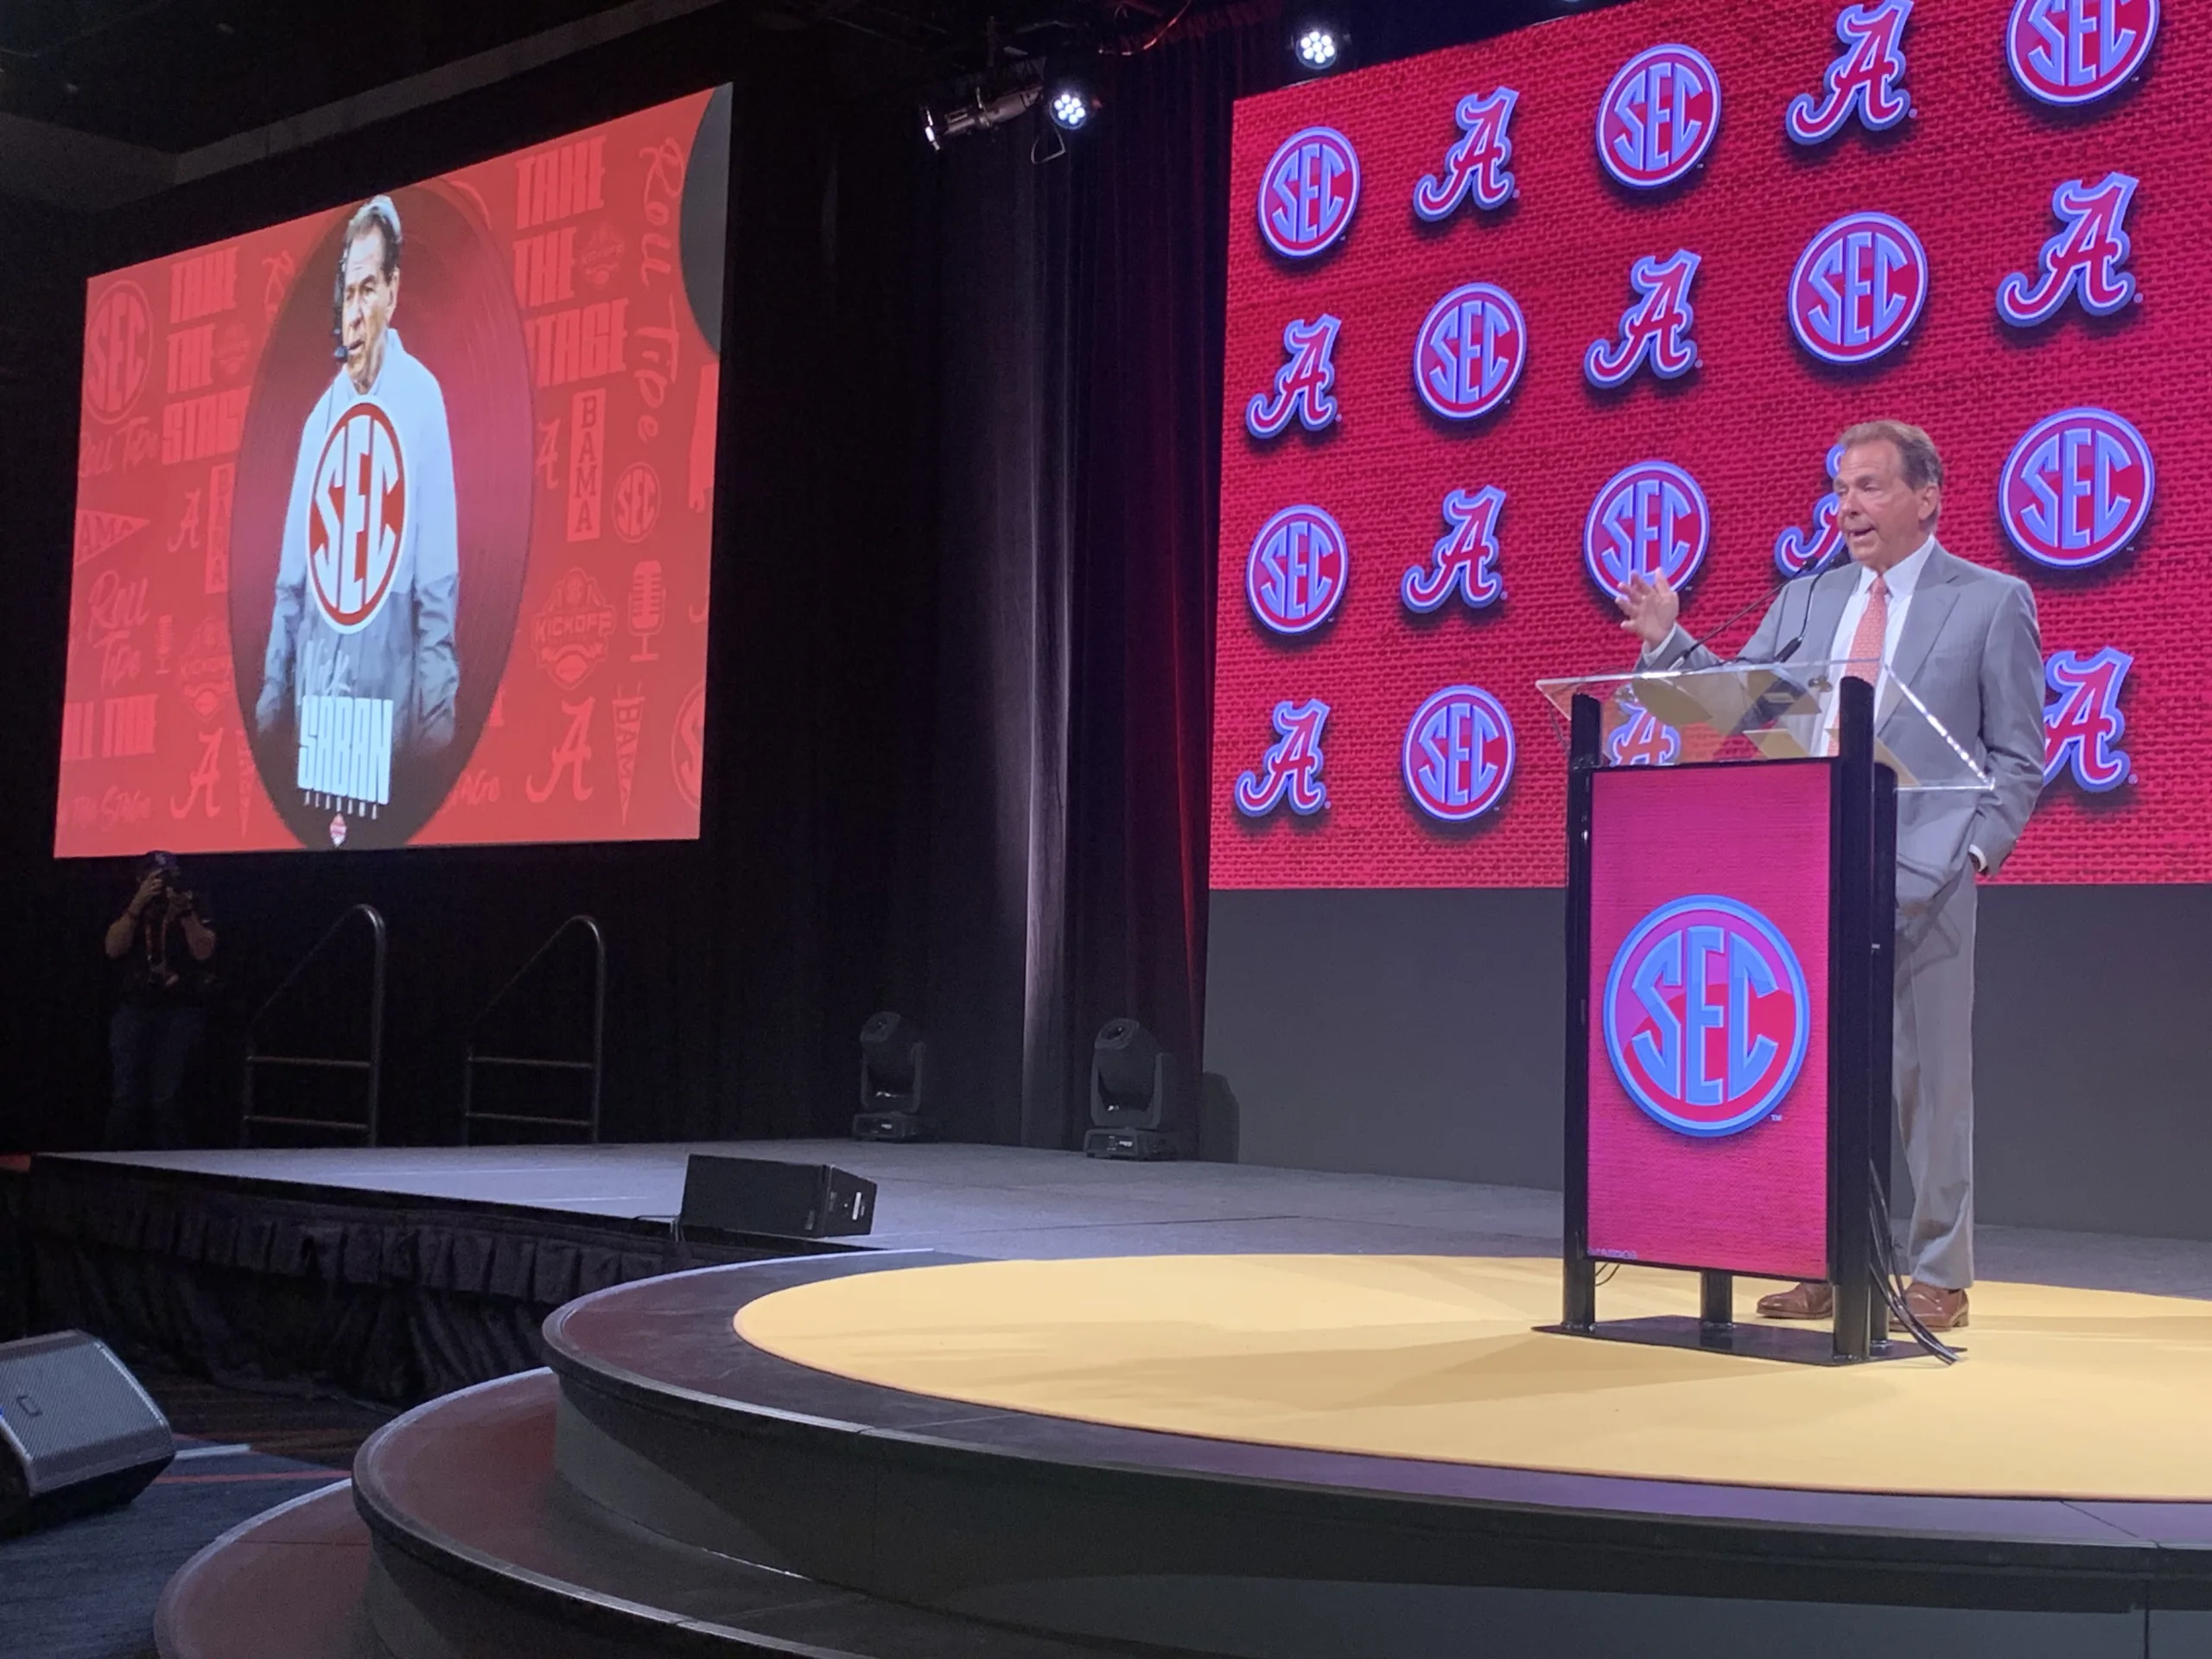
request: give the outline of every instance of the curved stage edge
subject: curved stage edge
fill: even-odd
[[[734,1334],[735,1315],[756,1298],[826,1278],[957,1261],[918,1252],[720,1267],[613,1288],[572,1302],[546,1322],[546,1347],[559,1384],[555,1462],[565,1484],[599,1506],[682,1543],[886,1600],[1064,1637],[1270,1659],[1388,1651],[1396,1659],[1483,1651],[1600,1654],[1835,1652],[2168,1655],[2212,1650],[2212,1504],[1885,1496],[1575,1475],[1276,1447],[1099,1425],[957,1402],[850,1380],[775,1357]]]
[[[888,1251],[715,1267],[610,1287],[568,1304],[545,1323],[550,1365],[445,1395],[385,1427],[356,1457],[354,1478],[266,1513],[212,1544],[170,1580],[156,1624],[162,1659],[604,1659],[643,1652],[803,1656],[817,1659],[1088,1659],[1105,1653],[1317,1659],[1570,1654],[1580,1659],[1853,1655],[2173,1659],[2212,1652],[2212,1504],[1889,1496],[1587,1475],[1273,1446],[979,1407],[840,1376],[771,1355],[736,1333],[747,1304],[836,1279],[963,1262],[933,1251]],[[1009,1321],[1009,1342],[1034,1344],[1036,1327]]]

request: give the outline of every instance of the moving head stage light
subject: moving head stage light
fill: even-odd
[[[927,1098],[926,1088],[928,1046],[918,1027],[891,1010],[873,1014],[860,1033],[860,1110],[852,1122],[852,1134],[857,1140],[912,1141],[928,1138],[930,1133],[923,1115]]]
[[[1154,1038],[1136,1020],[1122,1017],[1108,1021],[1095,1041],[1090,1075],[1091,1128],[1084,1138],[1086,1156],[1145,1160],[1173,1159],[1189,1153],[1188,1137],[1177,1109],[1174,1056],[1162,1050]]]

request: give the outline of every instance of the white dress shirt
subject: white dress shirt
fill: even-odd
[[[1889,664],[1897,651],[1916,586],[1929,563],[1936,541],[1931,534],[1918,549],[1885,573],[1888,600],[1886,626],[1881,651],[1882,669],[1876,684],[1874,703],[1878,719],[1885,709],[1890,686]],[[1853,645],[1868,603],[1877,573],[1862,564],[1856,588],[1842,610],[1827,657],[1838,664],[1851,658]],[[1825,695],[1816,753],[1827,752],[1837,718],[1839,705],[1838,695],[1833,690]]]
[[[1936,539],[1931,535],[1916,551],[1887,571],[1888,609],[1881,654],[1882,668],[1875,687],[1875,707],[1878,721],[1885,710],[1885,700],[1890,689],[1890,664],[1897,652],[1915,592],[1929,563]],[[1849,660],[1858,629],[1869,601],[1876,573],[1862,565],[1858,583],[1840,615],[1828,655],[1832,662]],[[1827,752],[1838,715],[1839,696],[1833,689],[1825,695],[1817,753]],[[1969,857],[1977,874],[1985,868],[1986,859],[1979,846],[1968,846]]]

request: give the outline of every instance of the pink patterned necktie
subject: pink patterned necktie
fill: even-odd
[[[1846,677],[1860,680],[1872,687],[1877,685],[1880,664],[1884,658],[1888,621],[1889,591],[1884,575],[1877,574],[1851,643]],[[1840,753],[1840,696],[1829,734],[1828,753]]]

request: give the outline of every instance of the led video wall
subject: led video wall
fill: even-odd
[[[2212,16],[2140,0],[1648,0],[1243,101],[1234,131],[1210,878],[1217,887],[1525,887],[1563,879],[1564,743],[1536,679],[1633,665],[1611,597],[1632,571],[1662,571],[1685,593],[1683,624],[1699,633],[1835,548],[1827,481],[1834,436],[1853,421],[1890,416],[1927,427],[1947,461],[1943,545],[2032,584],[2046,652],[2047,786],[2007,880],[2152,882],[2212,880],[2212,781],[2197,757],[2212,515],[2196,452],[2210,416],[2212,133],[2196,111],[2212,61]],[[1648,714],[1612,735],[1616,762],[1665,760],[1679,737]],[[1717,643],[1747,637],[1756,608]]]
[[[698,834],[730,100],[728,88],[680,99],[427,181],[93,278],[87,286],[68,655],[54,847],[59,855],[689,837]]]

